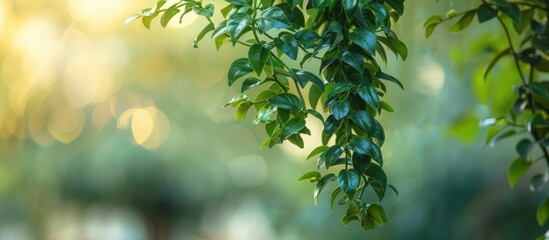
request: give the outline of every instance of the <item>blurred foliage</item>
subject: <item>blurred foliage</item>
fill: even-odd
[[[410,54],[405,65],[389,56],[386,71],[405,81],[406,93],[387,96],[396,112],[379,116],[387,136],[383,151],[385,170],[400,191],[400,200],[391,193],[384,198],[384,207],[391,224],[366,232],[356,227],[342,227],[339,217],[345,213],[344,209],[329,210],[329,195],[321,195],[317,206],[311,205],[310,186],[297,183],[297,179],[315,163],[302,161],[322,138],[304,135],[305,151],[286,144],[268,151],[256,149],[266,136],[261,129],[249,128],[248,121],[234,122],[234,112],[220,107],[237,92],[226,87],[225,71],[236,56],[247,56],[246,48],[222,46],[220,55],[206,37],[197,49],[192,48],[193,39],[208,22],[188,15],[167,25],[173,32],[152,27],[149,32],[136,25],[122,26],[125,18],[153,1],[128,1],[89,0],[47,1],[12,0],[0,2],[0,176],[0,239],[332,239],[532,239],[544,233],[546,229],[536,226],[535,210],[546,195],[541,191],[530,194],[527,181],[519,181],[513,191],[509,189],[506,174],[507,159],[514,154],[516,137],[499,143],[492,149],[478,147],[485,142],[477,136],[468,145],[449,137],[447,129],[464,116],[474,116],[481,120],[496,115],[485,103],[479,104],[472,89],[474,73],[506,45],[502,33],[487,34],[487,29],[498,27],[495,21],[487,21],[488,26],[466,29],[467,34],[434,34],[428,42],[420,28],[427,16],[452,8],[467,9],[478,6],[478,1],[425,1],[407,5],[406,14],[392,27],[402,41],[408,43]],[[494,67],[486,85],[498,87],[491,79],[510,76],[505,57]],[[534,172],[546,169],[542,162],[536,162],[524,178],[531,178]],[[312,120],[310,130],[319,132],[323,126]],[[399,93],[398,86],[387,85],[389,92]],[[366,192],[366,198],[376,202],[375,193]],[[500,94],[508,94],[510,104],[515,97],[508,89]],[[318,68],[314,64],[304,63],[306,69]],[[489,103],[493,94],[485,94]],[[475,42],[463,46],[459,42]],[[221,17],[214,13],[215,22]]]
[[[519,179],[527,173],[529,169],[536,161],[544,160],[546,168],[542,173],[534,175],[531,179],[529,188],[533,191],[540,191],[549,179],[549,152],[547,148],[549,141],[549,127],[547,119],[549,115],[549,99],[548,82],[544,79],[549,71],[549,29],[547,25],[547,16],[549,12],[549,1],[543,0],[510,2],[505,0],[489,1],[483,0],[478,7],[458,13],[454,10],[447,11],[446,17],[437,15],[430,17],[424,24],[426,36],[429,37],[437,26],[446,21],[459,17],[457,21],[447,29],[456,32],[466,29],[476,17],[481,24],[493,19],[497,20],[503,32],[506,43],[504,47],[493,47],[496,53],[482,72],[478,70],[473,77],[475,83],[473,87],[480,102],[487,103],[497,117],[483,120],[481,124],[490,127],[487,132],[486,143],[492,146],[500,140],[517,135],[527,136],[516,143],[516,150],[519,156],[512,162],[509,168],[509,184],[513,188]],[[494,78],[493,82],[497,84],[498,88],[491,88],[479,82],[487,79],[492,70],[501,60],[508,56],[512,59],[507,68],[507,76]],[[537,221],[539,225],[544,225],[549,215],[549,197],[539,207],[537,211]],[[463,129],[470,125],[476,125],[474,118],[469,116],[467,120],[460,120],[454,127],[454,131]],[[494,100],[488,103],[487,98],[492,95]],[[516,96],[509,96],[512,88]],[[475,131],[463,131],[469,134]],[[510,25],[514,31],[512,36]],[[539,239],[547,239],[544,235]],[[506,88],[500,90],[501,85]]]

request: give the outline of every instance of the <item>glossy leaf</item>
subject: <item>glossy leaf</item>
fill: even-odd
[[[359,128],[370,136],[374,133],[376,127],[374,117],[369,114],[365,111],[361,110],[354,113],[350,116],[351,119]]]
[[[236,13],[232,15],[231,15],[227,21],[226,33],[227,31],[233,41],[239,38],[244,31],[249,25],[251,21],[251,17],[246,13]]]
[[[344,118],[348,114],[350,109],[350,105],[349,102],[345,101],[336,101],[332,106],[332,112],[336,120],[340,120]]]
[[[272,105],[282,109],[295,110],[299,110],[299,109],[303,108],[303,102],[296,96],[292,94],[287,93],[283,93],[275,96],[269,99],[269,101]]]
[[[540,204],[537,210],[536,217],[537,221],[540,226],[544,225],[549,217],[549,198],[547,198]]]
[[[294,134],[295,134],[301,130],[305,127],[305,120],[304,120],[300,118],[294,117],[284,124],[284,126],[282,129],[281,137],[283,140]]]
[[[343,169],[339,172],[338,176],[338,180],[339,186],[346,195],[351,199],[353,199],[360,182],[360,175],[353,169]]]
[[[263,33],[273,28],[291,28],[291,25],[289,21],[287,16],[285,14],[280,8],[274,6],[268,8],[264,11],[262,12],[261,16],[258,21],[259,29],[260,33]]]
[[[268,45],[264,45],[254,44],[249,49],[248,54],[248,58],[251,65],[254,70],[259,77],[263,71],[263,69],[269,57],[270,53],[270,48]]]
[[[342,154],[343,154],[344,150],[341,146],[337,145],[336,145],[329,147],[324,153],[322,156],[322,157],[327,168],[333,165],[339,158]]]
[[[315,182],[319,180],[320,180],[321,176],[320,172],[316,171],[311,171],[304,174],[300,177],[298,181],[307,180],[311,182]]]
[[[311,153],[307,156],[306,160],[307,159],[313,158],[312,157],[322,153],[326,151],[329,147],[324,145],[316,147],[312,152],[311,150]]]
[[[385,2],[395,10],[399,15],[403,15],[404,11],[404,0],[386,0]]]
[[[519,157],[512,162],[509,168],[508,174],[508,178],[509,184],[513,189],[519,179],[526,174],[529,169],[531,165],[531,162],[529,162],[525,159],[521,157]]]
[[[214,5],[212,4],[208,4],[203,7],[201,7],[197,6],[193,7],[193,12],[196,14],[201,16],[212,17],[214,13]]]
[[[298,49],[298,44],[296,39],[290,34],[285,34],[278,38],[273,39],[273,41],[276,47],[285,54],[292,59],[295,60],[297,59]]]
[[[357,172],[360,175],[364,174],[369,165],[371,161],[371,157],[361,154],[355,152],[354,154],[353,152],[352,161],[353,167]]]
[[[377,42],[376,40],[376,36],[375,32],[371,29],[367,27],[361,27],[363,28],[358,28],[354,31],[350,33],[349,32],[348,38],[359,46],[372,56],[375,56],[376,46]]]
[[[204,27],[194,40],[192,46],[195,48],[199,47],[198,46],[198,42],[204,38],[207,33],[214,30],[214,26],[213,23],[209,23],[206,27]]]
[[[236,80],[237,80],[243,76],[253,72],[253,69],[250,63],[247,58],[241,58],[236,60],[231,64],[231,65],[228,72],[228,83],[230,87]]]
[[[319,195],[326,185],[337,178],[334,173],[329,173],[321,178],[318,182],[315,188],[315,190],[313,196],[315,205],[317,204],[318,198]]]
[[[379,70],[375,73],[376,77],[393,82],[397,84],[400,88],[404,90],[404,88],[402,84],[399,80],[392,76]]]
[[[359,136],[355,136],[350,142],[349,145],[349,149],[357,153],[369,156],[375,160],[380,166],[383,166],[383,161],[381,153],[379,147],[369,140],[365,138]]]
[[[478,13],[474,10],[470,10],[472,11],[467,11],[456,23],[449,28],[448,27],[448,31],[455,32],[461,31],[469,26],[476,15]]]
[[[479,23],[482,23],[492,19],[492,18],[496,17],[497,13],[497,10],[490,7],[488,4],[484,3],[479,7],[477,12],[478,18]]]

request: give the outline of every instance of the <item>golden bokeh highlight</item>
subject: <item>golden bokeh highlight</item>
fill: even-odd
[[[171,126],[169,120],[163,112],[154,107],[147,107],[143,108],[133,108],[128,110],[120,115],[117,121],[117,127],[120,129],[126,129],[131,128],[132,135],[136,144],[148,149],[158,148],[168,137],[171,129]]]

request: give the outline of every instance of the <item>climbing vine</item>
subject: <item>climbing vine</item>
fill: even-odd
[[[364,229],[372,229],[387,222],[385,211],[380,204],[389,188],[397,193],[395,188],[387,183],[387,177],[383,169],[383,157],[380,149],[385,141],[384,129],[375,118],[384,111],[392,112],[393,108],[381,98],[387,93],[385,81],[392,82],[403,88],[400,81],[381,70],[380,63],[387,64],[387,49],[402,59],[407,58],[407,47],[390,28],[404,12],[404,0],[228,0],[222,3],[204,3],[200,0],[181,0],[171,4],[161,0],[154,5],[127,19],[126,23],[140,18],[145,28],[150,28],[153,20],[158,18],[162,27],[192,12],[207,19],[208,23],[198,34],[193,43],[194,48],[209,32],[218,50],[223,44],[241,45],[247,48],[249,54],[233,61],[228,70],[227,78],[229,87],[241,81],[241,94],[231,99],[226,105],[236,108],[236,120],[243,120],[249,112],[254,112],[253,125],[263,124],[268,137],[261,143],[261,147],[272,147],[287,140],[302,149],[304,145],[302,135],[322,134],[321,143],[309,154],[308,158],[317,158],[316,170],[305,173],[299,180],[307,180],[316,185],[313,196],[316,204],[320,192],[332,183],[330,206],[335,204],[347,206],[346,214],[343,218],[343,224],[358,220]],[[306,121],[320,121],[324,127],[322,133],[312,133],[307,126]],[[313,60],[319,67],[318,71],[310,72],[303,69],[303,64]],[[377,200],[367,199],[363,193],[369,189],[377,194]],[[222,22],[215,23],[211,17],[218,13],[222,15]],[[248,95],[248,89],[261,88],[260,92],[254,96]]]
[[[537,161],[545,161],[545,170],[533,176],[530,181],[530,190],[539,191],[548,181],[549,152],[547,147],[549,146],[549,82],[546,78],[549,71],[549,30],[547,22],[547,18],[549,11],[549,0],[518,1],[496,0],[482,0],[478,7],[458,13],[454,10],[450,10],[445,17],[438,15],[430,17],[424,24],[426,37],[430,36],[438,25],[459,17],[457,21],[448,28],[449,31],[458,32],[468,27],[476,17],[479,23],[484,23],[490,21],[497,21],[505,36],[508,45],[499,51],[488,64],[484,73],[484,78],[487,79],[491,70],[501,59],[508,57],[512,59],[513,67],[516,71],[516,84],[512,90],[515,92],[516,97],[513,104],[509,107],[507,116],[497,116],[487,121],[491,126],[487,134],[487,143],[492,145],[498,141],[513,136],[520,136],[524,137],[516,144],[517,158],[510,164],[508,176],[510,186],[514,187],[519,179],[524,176]],[[537,213],[537,220],[539,225],[543,225],[549,217],[549,197],[539,207]]]

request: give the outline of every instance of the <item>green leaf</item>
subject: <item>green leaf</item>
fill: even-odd
[[[342,220],[343,224],[346,225],[351,222],[354,221],[359,221],[359,220],[358,216],[354,215],[350,215],[352,216],[344,216]]]
[[[537,210],[536,217],[537,221],[540,226],[544,225],[547,220],[549,217],[549,198],[547,198],[540,204]]]
[[[364,174],[366,171],[366,170],[371,162],[371,157],[361,154],[355,152],[354,154],[353,152],[352,161],[353,167],[357,172],[360,175]]]
[[[521,157],[519,157],[512,162],[509,168],[508,177],[509,185],[513,188],[514,188],[517,182],[529,169],[531,165],[532,164],[525,159]]]
[[[241,58],[236,60],[231,64],[231,65],[228,72],[228,83],[230,87],[236,80],[237,80],[243,76],[253,72],[253,69],[249,62],[247,58]]]
[[[286,0],[286,1],[288,4],[291,10],[294,10],[299,3],[301,1],[297,0]]]
[[[337,101],[339,102],[335,102],[332,106],[332,112],[334,116],[337,120],[340,120],[344,118],[348,114],[350,109],[350,105],[348,101]]]
[[[493,136],[491,139],[487,140],[488,142],[489,140],[489,146],[492,147],[499,141],[504,139],[515,135],[518,133],[517,131],[513,129],[508,129],[510,130],[502,131],[501,131]]]
[[[261,33],[263,33],[273,28],[291,28],[291,25],[288,19],[288,18],[283,11],[283,10],[275,6],[268,8],[262,12],[261,16],[258,21],[259,31]]]
[[[319,77],[314,74],[307,71],[295,69],[292,69],[293,77],[299,83],[302,88],[305,88],[306,84],[310,82],[318,87],[318,89],[322,92],[324,89],[324,81],[322,81]]]
[[[313,194],[315,206],[317,203],[319,194],[327,184],[331,181],[335,180],[336,178],[335,174],[331,173],[329,173],[321,178],[318,182],[315,188],[314,194]]]
[[[431,24],[426,26],[425,29],[425,37],[428,38],[431,36],[435,29],[438,25],[440,23],[433,23]]]
[[[246,13],[236,13],[232,15],[231,15],[227,21],[227,28],[225,32],[228,32],[230,36],[232,41],[234,41],[239,38],[244,31],[249,25],[251,21],[251,17]]]
[[[322,92],[319,88],[315,86],[311,86],[311,87],[309,90],[308,99],[312,109],[316,109],[316,107],[321,96],[322,96]]]
[[[228,32],[227,21],[225,20],[221,22],[220,22],[217,27],[213,30],[212,34],[211,39],[216,39],[217,41],[217,38]],[[219,47],[218,48],[219,50]]]
[[[497,13],[497,10],[490,7],[488,4],[484,3],[478,8],[477,14],[479,23],[482,23],[492,19],[492,18],[496,17]]]
[[[381,166],[383,166],[383,160],[381,152],[379,148],[379,147],[369,140],[365,138],[359,136],[355,136],[350,142],[349,145],[349,149],[357,153],[370,156],[372,158]]]
[[[269,99],[269,101],[272,105],[282,109],[294,110],[298,110],[302,108],[303,108],[303,102],[296,96],[292,94],[286,93],[281,93],[283,94],[276,95]]]
[[[455,32],[461,31],[469,26],[476,15],[476,8],[475,10],[471,10],[466,12],[456,23],[449,28],[448,27],[448,31]]]
[[[521,16],[521,12],[517,4],[513,3],[505,3],[507,4],[499,5],[497,6],[498,10],[502,12],[502,13],[510,18],[516,23],[520,23]]]
[[[436,15],[432,16],[425,21],[423,27],[426,27],[433,24],[437,24],[443,21],[443,17],[439,15]]]
[[[243,94],[239,94],[231,99],[228,103],[223,106],[224,107],[231,105],[232,107],[236,107],[242,103],[248,100],[248,98],[247,96]]]
[[[517,144],[516,148],[517,152],[519,155],[520,156],[528,161],[530,160],[534,146],[534,142],[533,144],[529,139],[523,139]]]
[[[530,182],[530,186],[529,187],[531,191],[538,191],[542,189],[548,180],[546,175],[542,174],[538,174],[534,176],[533,176]]]
[[[132,15],[128,17],[125,19],[123,24],[126,25],[135,20],[141,17],[141,14],[135,14],[133,15]]]
[[[326,120],[324,123],[324,132],[327,136],[331,136],[337,129],[339,127],[339,123],[332,114]]]
[[[143,15],[142,20],[142,24],[148,29],[150,29],[150,25],[153,19],[157,17],[159,15],[155,14],[152,14],[154,15]]]
[[[296,40],[293,35],[292,35],[288,33],[287,34],[283,34],[280,38],[274,38],[273,41],[276,47],[285,54],[292,59],[295,60],[297,59],[298,51],[298,44]]]
[[[345,49],[342,53],[340,59],[345,63],[357,70],[361,75],[364,71],[364,55],[360,52],[362,51],[357,51],[356,49],[350,48],[349,49]]]
[[[322,145],[317,147],[312,151],[311,152],[307,157],[306,159],[310,159],[312,157],[321,153],[325,152],[329,147],[327,146]]]
[[[350,216],[357,215],[359,212],[360,214],[360,208],[359,203],[361,203],[357,200],[354,200],[349,203],[349,206],[346,212],[346,216]]]
[[[376,127],[375,124],[375,119],[369,114],[365,111],[361,110],[352,114],[350,118],[360,129],[370,136],[372,135]]]
[[[392,76],[383,72],[380,70],[378,70],[375,74],[376,77],[393,82],[397,84],[400,88],[404,90],[404,88],[402,84],[399,80]]]
[[[354,84],[350,82],[337,82],[329,92],[327,96],[329,98],[331,97],[347,91],[353,88],[354,86]]]
[[[243,82],[241,88],[241,92],[243,92],[250,89],[258,86],[264,83],[265,81],[266,80],[262,80],[255,77],[247,77]]]
[[[386,0],[385,2],[392,8],[400,15],[403,15],[404,9],[404,0]]]
[[[254,119],[254,124],[257,125],[259,123],[266,123],[271,119],[273,115],[277,110],[277,108],[272,106],[268,106],[270,107],[264,107],[259,110],[255,120]]]
[[[375,31],[370,28],[366,27],[361,27],[363,28],[358,28],[356,29],[352,32],[348,34],[348,38],[353,42],[360,46],[363,49],[372,56],[375,56],[376,44],[377,44]]]
[[[395,54],[396,56],[400,55],[400,57],[405,61],[408,55],[408,50],[405,44],[401,41],[397,39],[391,38],[387,38],[380,36],[378,36],[377,40],[381,42],[391,49]]]
[[[173,5],[167,9],[166,10],[162,16],[160,20],[161,25],[162,27],[166,27],[170,20],[181,11],[177,8],[177,5]]]
[[[248,55],[249,61],[251,65],[255,71],[258,76],[262,73],[264,67],[269,57],[270,53],[270,48],[268,45],[264,45],[254,44],[249,48]]]
[[[310,47],[314,46],[314,43],[320,40],[320,36],[315,32],[310,29],[302,29],[294,34],[295,39],[300,43],[306,47]]]
[[[369,204],[369,206],[367,210],[368,215],[373,219],[376,224],[382,225],[387,222],[387,218],[384,210],[382,206],[378,204]]]
[[[284,140],[288,138],[290,136],[298,132],[304,128],[306,123],[305,120],[300,118],[294,117],[284,124],[281,135],[282,140]]]
[[[320,172],[316,171],[311,171],[304,174],[300,177],[298,181],[307,180],[309,180],[311,182],[315,182],[319,180],[320,180],[321,176]]]
[[[339,186],[335,188],[334,188],[330,195],[330,207],[332,211],[333,209],[333,205],[339,194],[340,193],[342,192],[341,188]]]
[[[384,197],[387,185],[387,177],[385,173],[382,168],[378,165],[374,163],[370,163],[365,173],[366,176],[370,177],[370,181],[369,182],[378,197],[379,201],[381,201]]]
[[[327,149],[321,157],[323,159],[326,166],[328,168],[334,164],[339,158],[342,154],[343,154],[344,150],[341,146],[337,145],[333,145]]]
[[[389,112],[393,113],[394,112],[394,108],[388,103],[384,101],[380,101],[380,107],[386,111]]]
[[[358,3],[360,1],[356,0],[343,0],[343,5],[345,12],[345,14],[348,20],[352,20],[354,16],[357,9]]]
[[[203,39],[206,34],[211,31],[214,30],[214,25],[213,23],[209,23],[206,27],[201,30],[201,31],[194,40],[192,46],[195,48],[199,47],[198,46],[198,42]]]
[[[246,101],[239,105],[239,106],[236,113],[235,118],[237,120],[241,120],[245,118],[249,109],[253,104],[252,102]]]
[[[370,4],[370,7],[374,10],[375,14],[375,24],[376,28],[377,28],[383,25],[389,16],[389,14],[387,10],[382,4],[376,3],[375,2]]]
[[[214,13],[214,5],[212,4],[208,4],[203,7],[195,6],[193,8],[193,12],[196,14],[201,16],[212,17]]]
[[[339,186],[346,195],[351,199],[353,199],[360,182],[360,175],[353,169],[343,169],[339,172],[338,179]]]
[[[379,109],[380,102],[378,94],[377,96],[377,91],[372,87],[371,86],[362,84],[363,85],[360,85],[357,92],[360,97],[369,105],[375,110]]]

